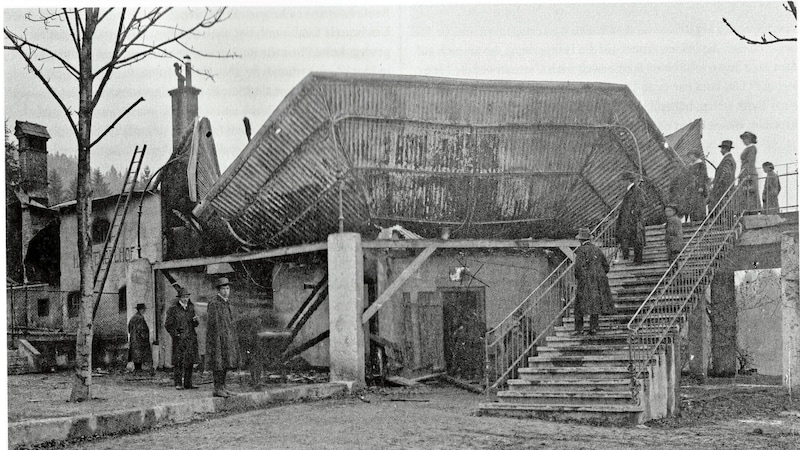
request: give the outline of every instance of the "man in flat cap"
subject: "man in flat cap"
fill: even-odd
[[[136,307],[136,312],[131,318],[128,324],[128,330],[130,341],[129,345],[128,360],[134,363],[134,375],[139,375],[142,371],[142,363],[148,363],[152,364],[152,353],[150,343],[150,334],[148,325],[143,315],[147,306],[143,303],[138,303]]]
[[[595,335],[599,330],[599,314],[613,314],[615,310],[614,304],[607,276],[610,266],[602,251],[591,242],[590,229],[581,227],[576,238],[582,244],[575,250],[574,269],[576,284],[576,294],[574,306],[575,324],[575,334],[582,334]],[[590,315],[590,328],[588,332],[584,331],[584,314]]]
[[[228,370],[238,367],[239,359],[236,333],[233,328],[232,312],[229,299],[230,293],[230,283],[227,277],[221,277],[216,280],[215,285],[217,292],[216,296],[209,302],[207,312],[208,319],[206,355],[209,367],[213,374],[214,386],[213,396],[226,398],[233,394],[226,389],[226,375]]]
[[[168,309],[165,321],[165,328],[172,338],[172,362],[174,373],[174,380],[175,388],[179,390],[186,389],[197,389],[192,384],[192,376],[193,366],[198,358],[198,341],[195,328],[199,325],[199,320],[195,313],[194,305],[189,298],[190,294],[187,289],[179,286],[177,299],[172,306]]]
[[[719,147],[723,157],[716,169],[714,178],[708,200],[708,209],[710,213],[731,185],[734,183],[736,174],[736,163],[732,154],[730,153],[732,148],[732,141],[728,140],[723,140]]]
[[[623,259],[627,260],[629,256],[629,249],[633,246],[634,256],[634,264],[643,264],[643,249],[645,245],[645,230],[643,220],[643,213],[647,206],[644,192],[640,185],[639,174],[629,171],[624,171],[620,177],[623,183],[627,185],[627,189],[622,201],[616,223],[615,236],[620,246]]]

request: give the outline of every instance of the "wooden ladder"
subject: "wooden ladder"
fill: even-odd
[[[102,250],[99,263],[95,271],[93,283],[93,292],[95,296],[92,319],[96,317],[104,286],[106,282],[130,203],[131,198],[135,189],[142,162],[147,146],[145,145],[140,149],[136,146],[119,196],[117,200],[113,219]]]

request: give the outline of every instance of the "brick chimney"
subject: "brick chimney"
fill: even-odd
[[[16,121],[15,128],[15,135],[18,140],[18,146],[20,165],[20,188],[32,199],[46,206],[48,205],[48,197],[47,193],[48,185],[47,141],[51,138],[45,126],[22,121]]]
[[[198,99],[200,90],[192,86],[192,80],[191,59],[187,54],[184,58],[185,75],[181,73],[181,68],[179,62],[174,64],[175,71],[178,81],[178,88],[168,92],[172,98],[172,125],[173,151],[177,149],[178,142],[181,136],[186,129],[198,115]]]

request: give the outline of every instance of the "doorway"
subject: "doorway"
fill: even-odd
[[[483,287],[470,288],[441,289],[440,293],[442,301],[443,311],[444,356],[447,374],[468,381],[478,381],[483,380],[484,372],[484,339],[486,330],[485,301],[485,291]]]

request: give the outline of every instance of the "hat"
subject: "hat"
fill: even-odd
[[[143,303],[138,303],[136,306],[136,308],[137,310],[146,309],[146,305]]]
[[[623,171],[620,175],[621,180],[628,180],[635,181],[638,177],[638,173],[632,171],[626,170],[627,171]]]
[[[721,144],[717,147],[724,148],[732,149],[733,148],[731,140],[723,140]]]
[[[762,164],[762,168],[767,168],[767,167],[771,169],[772,170],[774,170],[774,166],[773,163],[767,161]]]
[[[705,156],[705,154],[702,148],[695,148],[689,152],[690,155],[695,156],[700,158],[704,158]]]
[[[756,135],[751,132],[747,131],[746,131],[740,135],[740,138],[743,139],[748,136],[753,143],[757,143],[757,139]]]
[[[676,204],[672,203],[665,205],[665,209],[668,208],[670,208],[677,213],[678,212],[678,208]]]
[[[591,234],[589,228],[585,227],[581,227],[580,229],[579,227],[578,233],[575,238],[575,239],[580,240],[590,240],[591,238]]]
[[[190,296],[190,295],[189,291],[185,288],[184,287],[180,287],[178,288],[177,289],[177,297],[186,297]]]
[[[229,279],[225,277],[221,277],[217,279],[215,283],[215,287],[217,288],[230,285]]]

